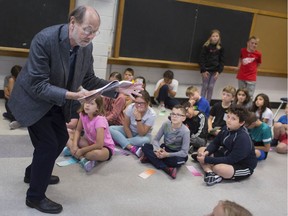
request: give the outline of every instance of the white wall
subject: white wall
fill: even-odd
[[[94,48],[93,54],[94,56],[94,69],[97,76],[106,79],[111,72],[116,71],[123,72],[125,68],[132,67],[135,71],[136,75],[143,75],[147,80],[147,89],[150,94],[153,95],[154,87],[157,80],[161,78],[163,73],[167,69],[163,68],[157,68],[121,65],[107,65],[107,59],[111,52],[116,27],[115,23],[117,12],[118,0],[76,0],[76,5],[81,5],[86,4],[95,7],[99,13],[101,17],[100,35],[95,38],[93,42]],[[270,98],[271,102],[279,102],[280,97],[287,96],[287,79],[282,78],[258,76],[258,78],[255,95],[261,92],[266,93]],[[200,73],[197,71],[192,71],[173,69],[175,77],[179,82],[180,84],[177,97],[184,98],[186,89],[189,85],[197,85],[200,89],[201,81]],[[5,76],[10,73],[11,67],[16,64],[23,65],[25,64],[25,58],[19,58],[3,56],[0,56],[0,89],[3,89],[3,81]],[[230,84],[237,88],[237,81],[235,78],[235,74],[222,73],[221,75],[216,83],[212,99],[220,99],[220,95],[223,87]]]

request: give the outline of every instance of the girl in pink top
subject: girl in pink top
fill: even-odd
[[[73,141],[69,147],[72,155],[80,160],[80,164],[88,173],[96,165],[96,161],[106,161],[110,159],[114,152],[115,145],[110,133],[109,128],[108,122],[104,114],[104,107],[103,98],[100,96],[93,100],[89,103],[84,103],[81,110],[80,114],[80,118],[74,135]],[[84,135],[81,137],[81,133],[84,128]]]

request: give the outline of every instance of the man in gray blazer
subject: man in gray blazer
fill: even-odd
[[[79,87],[83,87],[90,90],[104,86],[108,82],[96,77],[93,70],[92,44],[91,41],[95,37],[100,25],[100,17],[94,8],[87,6],[81,6],[72,11],[69,17],[69,23],[55,26],[49,27],[36,34],[32,41],[27,62],[17,79],[9,102],[9,106],[17,121],[23,126],[27,126],[31,141],[34,147],[34,151],[32,163],[26,169],[24,182],[31,183],[26,195],[26,205],[30,207],[46,213],[59,213],[63,210],[62,205],[52,201],[45,196],[48,184],[55,184],[59,182],[58,176],[53,176],[52,173],[55,161],[65,146],[68,138],[66,123],[70,121],[72,100],[76,100],[90,93],[83,90],[79,91]]]

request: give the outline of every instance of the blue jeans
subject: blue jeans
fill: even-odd
[[[130,144],[134,146],[141,146],[145,143],[150,143],[151,139],[151,135],[149,134],[150,135],[141,136],[136,133],[133,133],[132,131],[132,138],[127,138],[127,137],[125,133],[124,128],[123,126],[110,126],[109,129],[113,139],[115,143],[119,145],[124,149]]]
[[[164,169],[168,167],[179,167],[185,163],[187,161],[188,157],[188,156],[184,158],[185,157],[179,157],[177,156],[173,157],[169,157],[161,159],[158,159],[154,152],[152,144],[147,143],[142,146],[142,151],[149,161],[152,164],[158,169]],[[168,152],[174,152],[168,148],[164,143],[163,145],[162,143],[161,148],[165,147],[165,150]]]
[[[168,92],[169,88],[168,85],[164,85],[160,88],[159,92],[159,96],[158,94],[157,101],[160,102],[164,102],[165,106],[170,109],[172,109],[175,105],[179,104],[179,101],[177,99],[169,97]]]

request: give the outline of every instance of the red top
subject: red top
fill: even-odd
[[[237,79],[247,81],[256,81],[257,75],[257,70],[258,64],[261,64],[262,60],[262,55],[259,51],[255,50],[254,52],[250,52],[246,49],[248,48],[243,48],[242,47],[240,56],[241,62],[240,68],[237,75]]]

